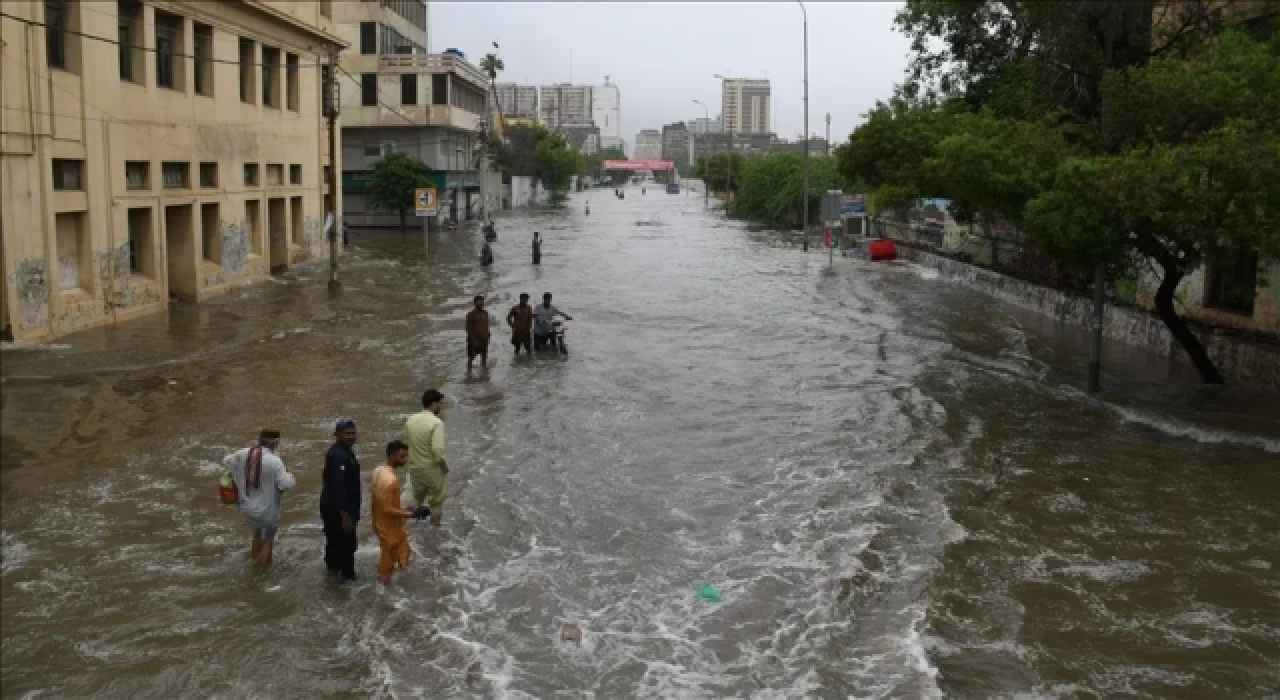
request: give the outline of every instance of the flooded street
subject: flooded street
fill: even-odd
[[[321,269],[302,270],[215,302],[3,354],[3,696],[8,697],[650,697],[1263,698],[1280,690],[1280,398],[1166,378],[1159,358],[1109,345],[1101,399],[1081,393],[1087,352],[1077,333],[937,279],[930,270],[801,254],[796,235],[749,231],[704,210],[702,198],[635,189],[623,201],[597,190],[554,213],[514,213],[500,220],[494,267],[478,267],[479,233],[397,233],[355,234],[343,261],[344,293],[331,298]],[[365,517],[360,523],[359,582],[344,587],[325,578],[317,504],[323,455],[336,416],[357,420],[365,479],[429,386],[445,391],[451,493],[441,530],[411,524],[412,566],[385,590],[374,582],[379,549]],[[282,457],[300,481],[287,495],[273,570],[253,575],[242,518],[217,503],[218,462],[268,422],[283,429]],[[466,376],[462,323],[474,293],[485,293],[498,320],[522,293],[550,292],[569,315],[568,356],[512,360],[504,324],[494,330],[495,368]],[[532,231],[545,238],[542,266],[529,264]],[[581,644],[559,641],[563,623],[581,626]],[[703,583],[718,587],[723,603],[698,599]]]

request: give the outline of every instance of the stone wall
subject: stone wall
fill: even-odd
[[[1093,329],[1092,301],[1026,282],[969,264],[899,245],[899,252],[905,258],[939,271],[947,280],[959,283],[1011,304],[1055,319],[1058,323],[1072,325],[1088,331]],[[1280,388],[1280,342],[1267,343],[1199,328],[1197,333],[1220,370],[1231,380],[1252,382]],[[1104,337],[1155,352],[1175,362],[1186,362],[1185,354],[1160,319],[1146,312],[1108,305],[1105,310],[1103,324]]]

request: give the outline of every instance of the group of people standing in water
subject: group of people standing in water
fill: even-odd
[[[493,264],[494,258],[491,243],[497,240],[496,228],[491,220],[482,227],[485,238],[482,248],[480,261],[482,266],[486,267]],[[534,231],[532,242],[532,263],[540,266],[542,255],[542,240],[539,232]]]
[[[392,440],[385,447],[385,462],[373,471],[370,481],[372,528],[379,541],[381,553],[378,571],[379,581],[386,584],[395,570],[407,568],[410,556],[408,520],[430,520],[432,525],[440,526],[446,494],[449,469],[444,456],[444,427],[441,418],[445,396],[436,389],[428,389],[421,397],[423,410],[407,418],[403,439]],[[281,432],[270,425],[261,430],[255,445],[238,450],[224,458],[223,465],[234,483],[235,500],[251,534],[250,556],[264,569],[271,564],[284,493],[297,485],[297,480],[278,455]],[[357,579],[354,556],[358,548],[357,526],[361,516],[361,465],[356,455],[357,428],[354,419],[340,417],[334,425],[334,442],[325,453],[319,507],[325,542],[323,561],[329,574],[348,581]],[[412,486],[413,508],[405,508],[401,499],[401,473],[407,471]]]

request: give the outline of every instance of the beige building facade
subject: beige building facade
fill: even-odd
[[[270,273],[327,254],[323,224],[329,198],[325,174],[329,161],[325,123],[321,111],[322,65],[341,44],[334,27],[332,1],[292,2],[287,0],[155,1],[5,0],[0,26],[3,49],[0,77],[0,262],[4,277],[0,325],[8,338],[39,340],[163,311],[172,299],[201,301],[267,278]]]
[[[500,206],[500,179],[482,184],[479,161],[490,89],[488,76],[458,51],[428,52],[427,4],[421,0],[348,0],[334,3],[335,31],[349,45],[340,58],[343,145],[343,193],[346,224],[356,227],[399,226],[398,213],[374,208],[369,201],[369,178],[377,161],[393,152],[406,153],[426,165],[439,197],[441,218],[463,220],[479,216],[482,194],[487,195],[490,212]]]

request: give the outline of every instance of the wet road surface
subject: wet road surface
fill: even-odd
[[[202,306],[3,354],[3,696],[8,697],[843,697],[1250,698],[1280,693],[1280,401],[1242,388],[1201,389],[1144,354],[1109,345],[1103,399],[1082,394],[1085,345],[1075,333],[940,281],[926,269],[804,256],[792,235],[749,231],[704,212],[701,198],[633,190],[621,202],[605,191],[575,196],[567,210],[502,218],[493,268],[478,268],[479,233],[360,233],[344,260],[344,293],[329,297],[321,270],[303,270]],[[451,493],[441,530],[412,525],[412,567],[385,590],[373,583],[378,545],[362,519],[358,583],[345,587],[325,579],[317,505],[321,462],[334,417],[358,420],[366,479],[428,386],[446,391]],[[217,462],[270,421],[284,430],[283,458],[300,479],[288,495],[273,571],[254,575],[239,515],[216,504]],[[571,316],[567,356],[512,360],[503,327],[494,329],[494,369],[466,376],[462,322],[474,293],[486,293],[498,319],[521,292],[550,292]],[[532,231],[545,237],[543,265],[529,264]],[[559,640],[565,622],[582,628],[580,645]],[[724,602],[698,600],[701,584],[716,585]]]

